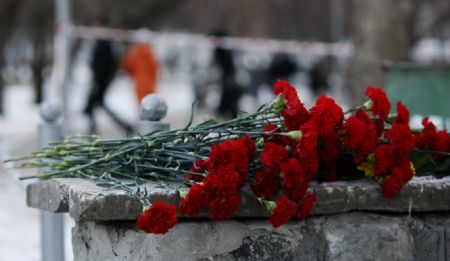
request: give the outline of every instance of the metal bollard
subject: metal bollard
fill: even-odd
[[[152,132],[160,130],[169,130],[169,124],[167,123],[160,122],[161,119],[166,116],[167,112],[167,104],[165,100],[157,94],[150,94],[145,96],[141,102],[140,107],[140,113],[141,119],[138,124],[137,128],[137,132],[142,135]]]
[[[63,214],[49,212],[40,210],[41,236],[42,261],[64,261],[64,229]],[[61,109],[57,106],[47,103],[43,103],[40,107],[40,114],[44,122],[38,125],[39,144],[40,148],[46,147],[50,141],[57,141],[63,139],[63,135],[62,126],[57,122],[62,113]]]

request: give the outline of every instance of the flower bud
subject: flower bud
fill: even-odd
[[[359,107],[363,110],[368,111],[372,108],[373,104],[373,101],[371,100],[366,101],[362,106]]]
[[[282,94],[278,95],[276,99],[275,99],[269,104],[268,108],[271,109],[275,109],[273,110],[279,111],[283,110],[285,106],[285,99]]]
[[[277,202],[265,200],[261,199],[261,202],[266,209],[267,209],[269,213],[273,213],[273,211],[275,208],[277,204],[275,203]]]
[[[297,131],[290,131],[286,133],[285,132],[285,136],[286,136],[297,141],[301,138],[302,134],[303,133],[299,130],[295,130]]]
[[[257,139],[255,146],[256,144],[256,148],[263,148],[265,144],[264,138],[260,137],[259,139],[258,137],[258,141]]]
[[[178,190],[180,198],[185,198],[187,196],[188,192],[187,190]]]

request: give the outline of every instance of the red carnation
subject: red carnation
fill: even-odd
[[[317,126],[319,126],[319,132],[320,136],[325,135],[332,132],[336,132],[342,125],[344,117],[344,115],[341,107],[335,103],[334,99],[321,95],[317,100],[315,106],[311,110],[311,117],[317,120]]]
[[[382,120],[386,120],[390,111],[391,107],[391,105],[388,99],[386,94],[382,89],[369,86],[365,91],[365,95],[370,98],[372,102],[372,106],[370,109],[374,116],[378,116]]]
[[[302,200],[301,203],[298,208],[296,215],[296,218],[300,220],[304,220],[310,213],[316,201],[316,194],[314,193],[306,195]]]
[[[293,215],[296,206],[295,202],[289,200],[283,195],[277,202],[277,204],[269,220],[273,227],[276,228],[284,224],[286,224]]]
[[[179,208],[181,213],[185,214],[189,217],[195,217],[199,214],[199,210],[203,207],[205,207],[208,201],[207,197],[208,195],[206,194],[203,186],[199,184],[194,184],[190,189],[186,197],[182,198],[180,204]]]
[[[214,220],[223,220],[232,217],[240,202],[240,195],[237,191],[241,176],[233,169],[232,165],[228,165],[217,169],[211,169],[209,174],[204,181],[205,192],[208,200],[207,206],[210,214],[210,218]]]
[[[194,163],[196,164],[190,169],[190,172],[201,173],[205,173],[205,169],[207,161],[205,160],[198,160]],[[197,182],[201,182],[204,178],[204,177],[200,175],[190,174],[186,176],[186,179],[191,180]]]
[[[378,175],[383,175],[393,167],[396,163],[396,155],[395,148],[393,145],[389,144],[381,144],[375,151],[375,174]]]
[[[394,123],[391,130],[387,131],[386,130],[385,137],[391,141],[392,146],[393,146],[402,154],[399,156],[407,156],[408,153],[413,149],[414,145],[414,138],[412,133],[411,130],[408,125]]]
[[[302,168],[302,173],[304,177],[308,180],[312,180],[317,173],[317,172],[319,168],[320,159],[318,154],[316,150],[314,150],[306,154],[297,156],[297,160],[298,160]]]
[[[408,108],[400,101],[397,104],[397,115],[395,119],[395,123],[398,124],[400,124],[409,125],[410,115]]]
[[[326,162],[332,162],[336,161],[339,156],[340,153],[341,141],[337,132],[331,132],[321,137],[322,144],[319,149],[319,153],[321,160],[325,161]]]
[[[247,148],[248,154],[248,158],[251,159],[253,158],[255,149],[255,141],[248,136],[249,135],[245,135],[237,139],[243,142]]]
[[[239,192],[235,191],[227,190],[218,190],[215,194],[215,196],[210,200],[208,206],[211,220],[222,220],[227,219],[233,217],[234,214],[240,203],[240,196]]]
[[[354,117],[358,118],[357,119],[366,123],[370,123],[371,122],[369,117],[365,111],[361,110],[357,110]]]
[[[260,155],[260,159],[261,163],[265,165],[270,171],[274,171],[274,172],[279,170],[282,163],[283,163],[287,160],[288,156],[288,152],[286,151],[285,147],[271,142],[266,142],[266,143],[263,150]]]
[[[261,197],[262,197],[267,200],[268,200],[272,199],[276,192],[278,191],[279,187],[278,172],[272,172],[268,170],[265,169],[260,171],[255,175],[255,183],[251,185],[251,187],[256,196]]]
[[[433,123],[428,120],[428,118],[424,118],[422,122],[423,127],[422,133],[417,135],[415,141],[417,147],[423,148],[427,148],[435,151],[450,152],[450,135],[445,131],[438,131]],[[435,153],[432,158],[438,159],[444,157],[444,155]]]
[[[287,162],[281,166],[281,171],[282,171],[281,175],[283,179],[284,183],[282,189],[285,195],[291,200],[297,202],[302,199],[307,189],[309,184],[309,180],[302,176],[302,169],[300,164],[297,159],[293,158],[289,158]]]
[[[282,94],[285,99],[285,107],[281,114],[284,118],[284,123],[288,130],[298,130],[301,125],[309,119],[310,115],[306,109],[300,101],[298,97],[297,92],[294,87],[287,82],[282,80],[277,81],[277,82],[273,92],[276,95]]]
[[[412,179],[414,175],[413,170],[411,164],[412,164],[409,159],[406,159],[402,161],[399,166],[401,169],[403,174],[403,178],[404,182],[407,182]]]
[[[144,230],[147,233],[161,234],[165,234],[173,227],[178,223],[176,215],[176,209],[173,205],[167,204],[159,200],[158,200],[147,210],[140,214],[139,218],[136,222],[137,228]]]
[[[270,132],[275,134],[270,135],[264,134],[262,136],[266,142],[269,141],[274,143],[278,145],[286,145],[290,143],[290,138],[285,136],[277,135],[275,133],[279,133],[281,132],[280,127],[274,124],[269,124],[264,127],[263,132]]]
[[[404,185],[403,174],[401,169],[399,168],[393,168],[391,176],[388,177],[384,179],[383,183],[381,185],[382,190],[385,197],[392,197],[398,194],[403,187]]]
[[[279,133],[280,131],[280,127],[278,125],[272,124],[268,124],[263,128],[263,132]],[[279,135],[272,135],[262,134],[261,136],[263,137],[265,141],[269,141],[267,140],[274,138],[272,137],[276,137]]]
[[[218,145],[213,144],[211,150],[208,161],[207,165],[207,169],[211,172],[211,170],[223,168],[225,166],[232,165],[239,174],[239,186],[243,186],[245,182],[245,176],[247,175],[249,162],[249,150],[246,141],[240,139],[234,140],[228,139]]]
[[[318,143],[319,129],[316,119],[312,119],[302,125],[300,129],[302,133],[302,135],[298,143],[296,148],[297,152],[300,157],[310,154],[312,151],[316,151],[317,143]]]
[[[353,116],[349,117],[345,124],[345,135],[343,139],[343,144],[348,148],[356,153],[354,160],[357,164],[361,163],[365,156],[374,151],[376,147],[378,138],[377,135],[376,126],[363,116],[360,115],[364,115],[367,117],[365,113],[363,114],[358,114],[361,116]],[[356,113],[361,112],[361,110]]]

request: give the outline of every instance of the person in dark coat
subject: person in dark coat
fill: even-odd
[[[220,79],[221,90],[222,90],[218,109],[218,113],[227,116],[236,117],[239,112],[239,100],[242,94],[242,88],[236,83],[235,78],[235,67],[233,59],[233,55],[231,51],[222,47],[218,44],[213,53],[214,61],[220,70],[221,74]],[[222,31],[216,31],[211,35],[218,37],[222,37],[226,36],[226,33]],[[216,42],[220,43],[220,41]]]
[[[330,88],[329,79],[332,72],[333,60],[331,56],[326,56],[315,63],[309,71],[310,83],[311,88],[315,96],[317,96],[324,92],[328,91]]]
[[[298,71],[298,66],[296,62],[289,56],[287,54],[279,53],[274,56],[267,71],[268,84],[272,88],[276,82],[281,79],[283,80],[287,80]]]
[[[97,132],[97,126],[94,115],[95,108],[103,108],[110,117],[128,133],[132,130],[131,126],[119,117],[109,108],[105,105],[104,101],[105,95],[116,73],[118,65],[118,59],[115,57],[111,41],[102,39],[96,41],[93,48],[91,66],[93,77],[93,83],[86,107],[84,111],[89,116],[90,130],[91,134]]]

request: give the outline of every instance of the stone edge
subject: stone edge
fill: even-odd
[[[310,188],[317,193],[317,202],[312,211],[313,215],[346,213],[352,211],[372,211],[400,213],[438,211],[450,211],[450,178],[437,179],[428,177],[421,177],[409,182],[398,195],[392,198],[384,198],[378,185],[370,183],[364,180],[315,184]],[[97,187],[89,181],[77,179],[53,179],[55,180],[42,181],[28,185],[27,190],[27,202],[28,206],[54,212],[69,212],[72,217],[78,221],[132,220],[137,218],[142,209],[140,203],[131,196],[122,191],[114,190],[108,190]],[[235,217],[266,217],[270,214],[261,206],[247,188],[242,192],[241,204],[236,213]],[[158,199],[175,205],[179,205],[179,198],[176,192],[162,189],[153,189],[148,198],[153,202]],[[199,217],[208,217],[207,213],[203,212]],[[116,206],[125,206],[120,208]]]

